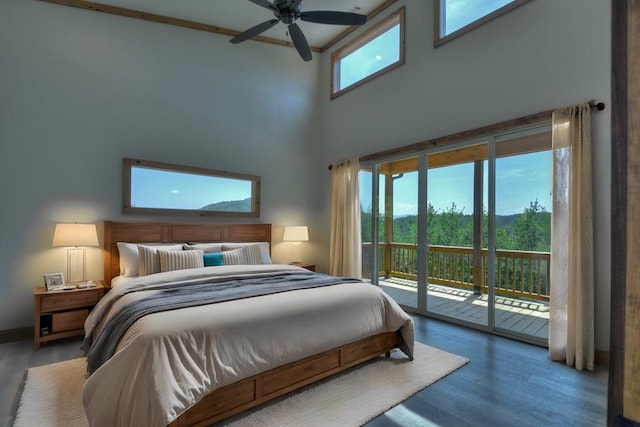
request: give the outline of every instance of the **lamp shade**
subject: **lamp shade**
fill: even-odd
[[[63,223],[58,223],[55,228],[52,246],[99,246],[96,226],[93,224]]]
[[[283,241],[300,242],[309,240],[308,233],[308,226],[285,226],[284,231]]]

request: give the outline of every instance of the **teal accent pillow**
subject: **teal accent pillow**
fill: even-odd
[[[216,253],[205,253],[204,256],[204,265],[205,267],[212,266],[220,266],[224,265],[223,258],[223,254],[222,252],[218,252]]]

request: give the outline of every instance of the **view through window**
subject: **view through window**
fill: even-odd
[[[131,213],[184,213],[191,212],[197,215],[254,216],[259,215],[259,177],[162,163],[130,159],[125,159],[124,172],[125,191],[124,210]]]
[[[424,162],[413,156],[367,164],[359,176],[363,251],[363,276],[379,286],[407,309],[453,319],[482,328],[496,330],[542,343],[548,339],[550,288],[550,249],[552,205],[552,173],[551,132],[547,123],[489,137],[457,144],[447,148],[426,149]]]
[[[525,3],[530,0],[437,0],[435,16],[436,22],[436,37],[435,44],[438,45],[443,43],[464,33]]]
[[[331,58],[332,66],[332,88],[331,93],[332,97],[338,96],[343,93],[393,69],[404,63],[404,7],[397,11],[334,53]]]

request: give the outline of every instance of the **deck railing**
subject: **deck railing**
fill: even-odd
[[[540,252],[505,250],[496,250],[495,288],[498,295],[535,299],[549,301],[550,281],[549,283],[550,253]],[[484,292],[488,292],[487,283],[487,249],[482,249],[482,263],[474,267],[474,248],[430,245],[427,265],[429,283],[468,289],[480,289]],[[417,245],[411,244],[389,243],[391,244],[379,244],[380,276],[405,278],[411,280],[417,280]],[[363,263],[370,258],[371,244],[363,244]],[[481,269],[480,274],[475,275],[477,267]],[[365,265],[364,271],[372,270]]]

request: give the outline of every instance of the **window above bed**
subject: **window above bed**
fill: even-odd
[[[200,216],[248,217],[260,217],[260,177],[250,175],[156,162],[125,158],[123,180],[123,212],[128,213],[153,214],[184,214]]]
[[[437,47],[478,27],[489,21],[498,17],[526,3],[531,0],[434,0],[435,10],[435,30],[434,45]]]

